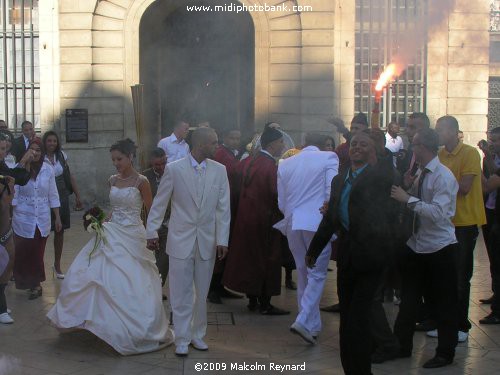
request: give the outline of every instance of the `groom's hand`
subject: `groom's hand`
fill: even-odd
[[[224,259],[226,256],[228,252],[228,247],[226,246],[222,246],[218,245],[216,248],[217,254],[217,259],[220,260]]]
[[[147,242],[147,248],[154,251],[159,249],[159,239],[148,239]]]

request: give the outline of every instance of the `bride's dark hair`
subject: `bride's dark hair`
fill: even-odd
[[[110,147],[109,151],[118,151],[125,155],[129,156],[132,155],[133,159],[134,157],[135,159],[137,146],[135,144],[130,138],[125,138],[127,139],[120,140],[115,143]]]

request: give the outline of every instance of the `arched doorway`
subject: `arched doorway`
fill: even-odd
[[[193,125],[206,121],[217,130],[239,127],[245,134],[252,133],[254,125],[255,54],[254,28],[251,16],[247,13],[223,12],[188,12],[185,5],[173,9],[170,1],[155,1],[146,11],[141,19],[139,34],[140,50],[140,82],[144,84],[144,104],[146,125],[159,124],[163,136],[170,134],[176,119],[185,118]],[[230,3],[226,0],[222,5]]]

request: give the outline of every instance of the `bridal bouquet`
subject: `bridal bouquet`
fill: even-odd
[[[83,221],[84,229],[89,232],[95,231],[96,235],[93,249],[89,254],[89,267],[90,265],[91,257],[94,252],[102,241],[105,240],[104,233],[103,224],[106,218],[105,212],[98,206],[95,206],[84,213],[83,217]]]

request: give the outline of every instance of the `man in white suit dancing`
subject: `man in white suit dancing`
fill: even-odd
[[[148,248],[155,249],[158,245],[157,231],[162,223],[168,203],[171,199],[171,215],[166,249],[170,262],[169,280],[170,300],[172,308],[176,347],[175,354],[179,356],[187,356],[189,343],[197,350],[209,350],[204,340],[207,326],[207,305],[206,301],[216,256],[221,260],[227,255],[230,220],[230,200],[228,179],[225,167],[221,164],[209,159],[214,156],[218,140],[215,131],[209,128],[197,128],[192,135],[192,152],[184,158],[169,164],[159,186],[148,217],[147,228]]]
[[[297,318],[290,328],[292,332],[298,334],[308,343],[315,344],[317,336],[321,329],[321,323],[319,305],[327,274],[331,251],[329,243],[316,262],[316,267],[311,269],[306,266],[305,261],[306,252],[322,218],[319,208],[329,200],[332,179],[338,173],[339,161],[337,156],[334,152],[320,151],[325,139],[321,134],[311,133],[306,136],[306,144],[300,153],[281,162],[278,168],[278,205],[285,218],[274,226],[286,236],[296,264],[298,286],[297,290],[298,308],[299,312]]]

